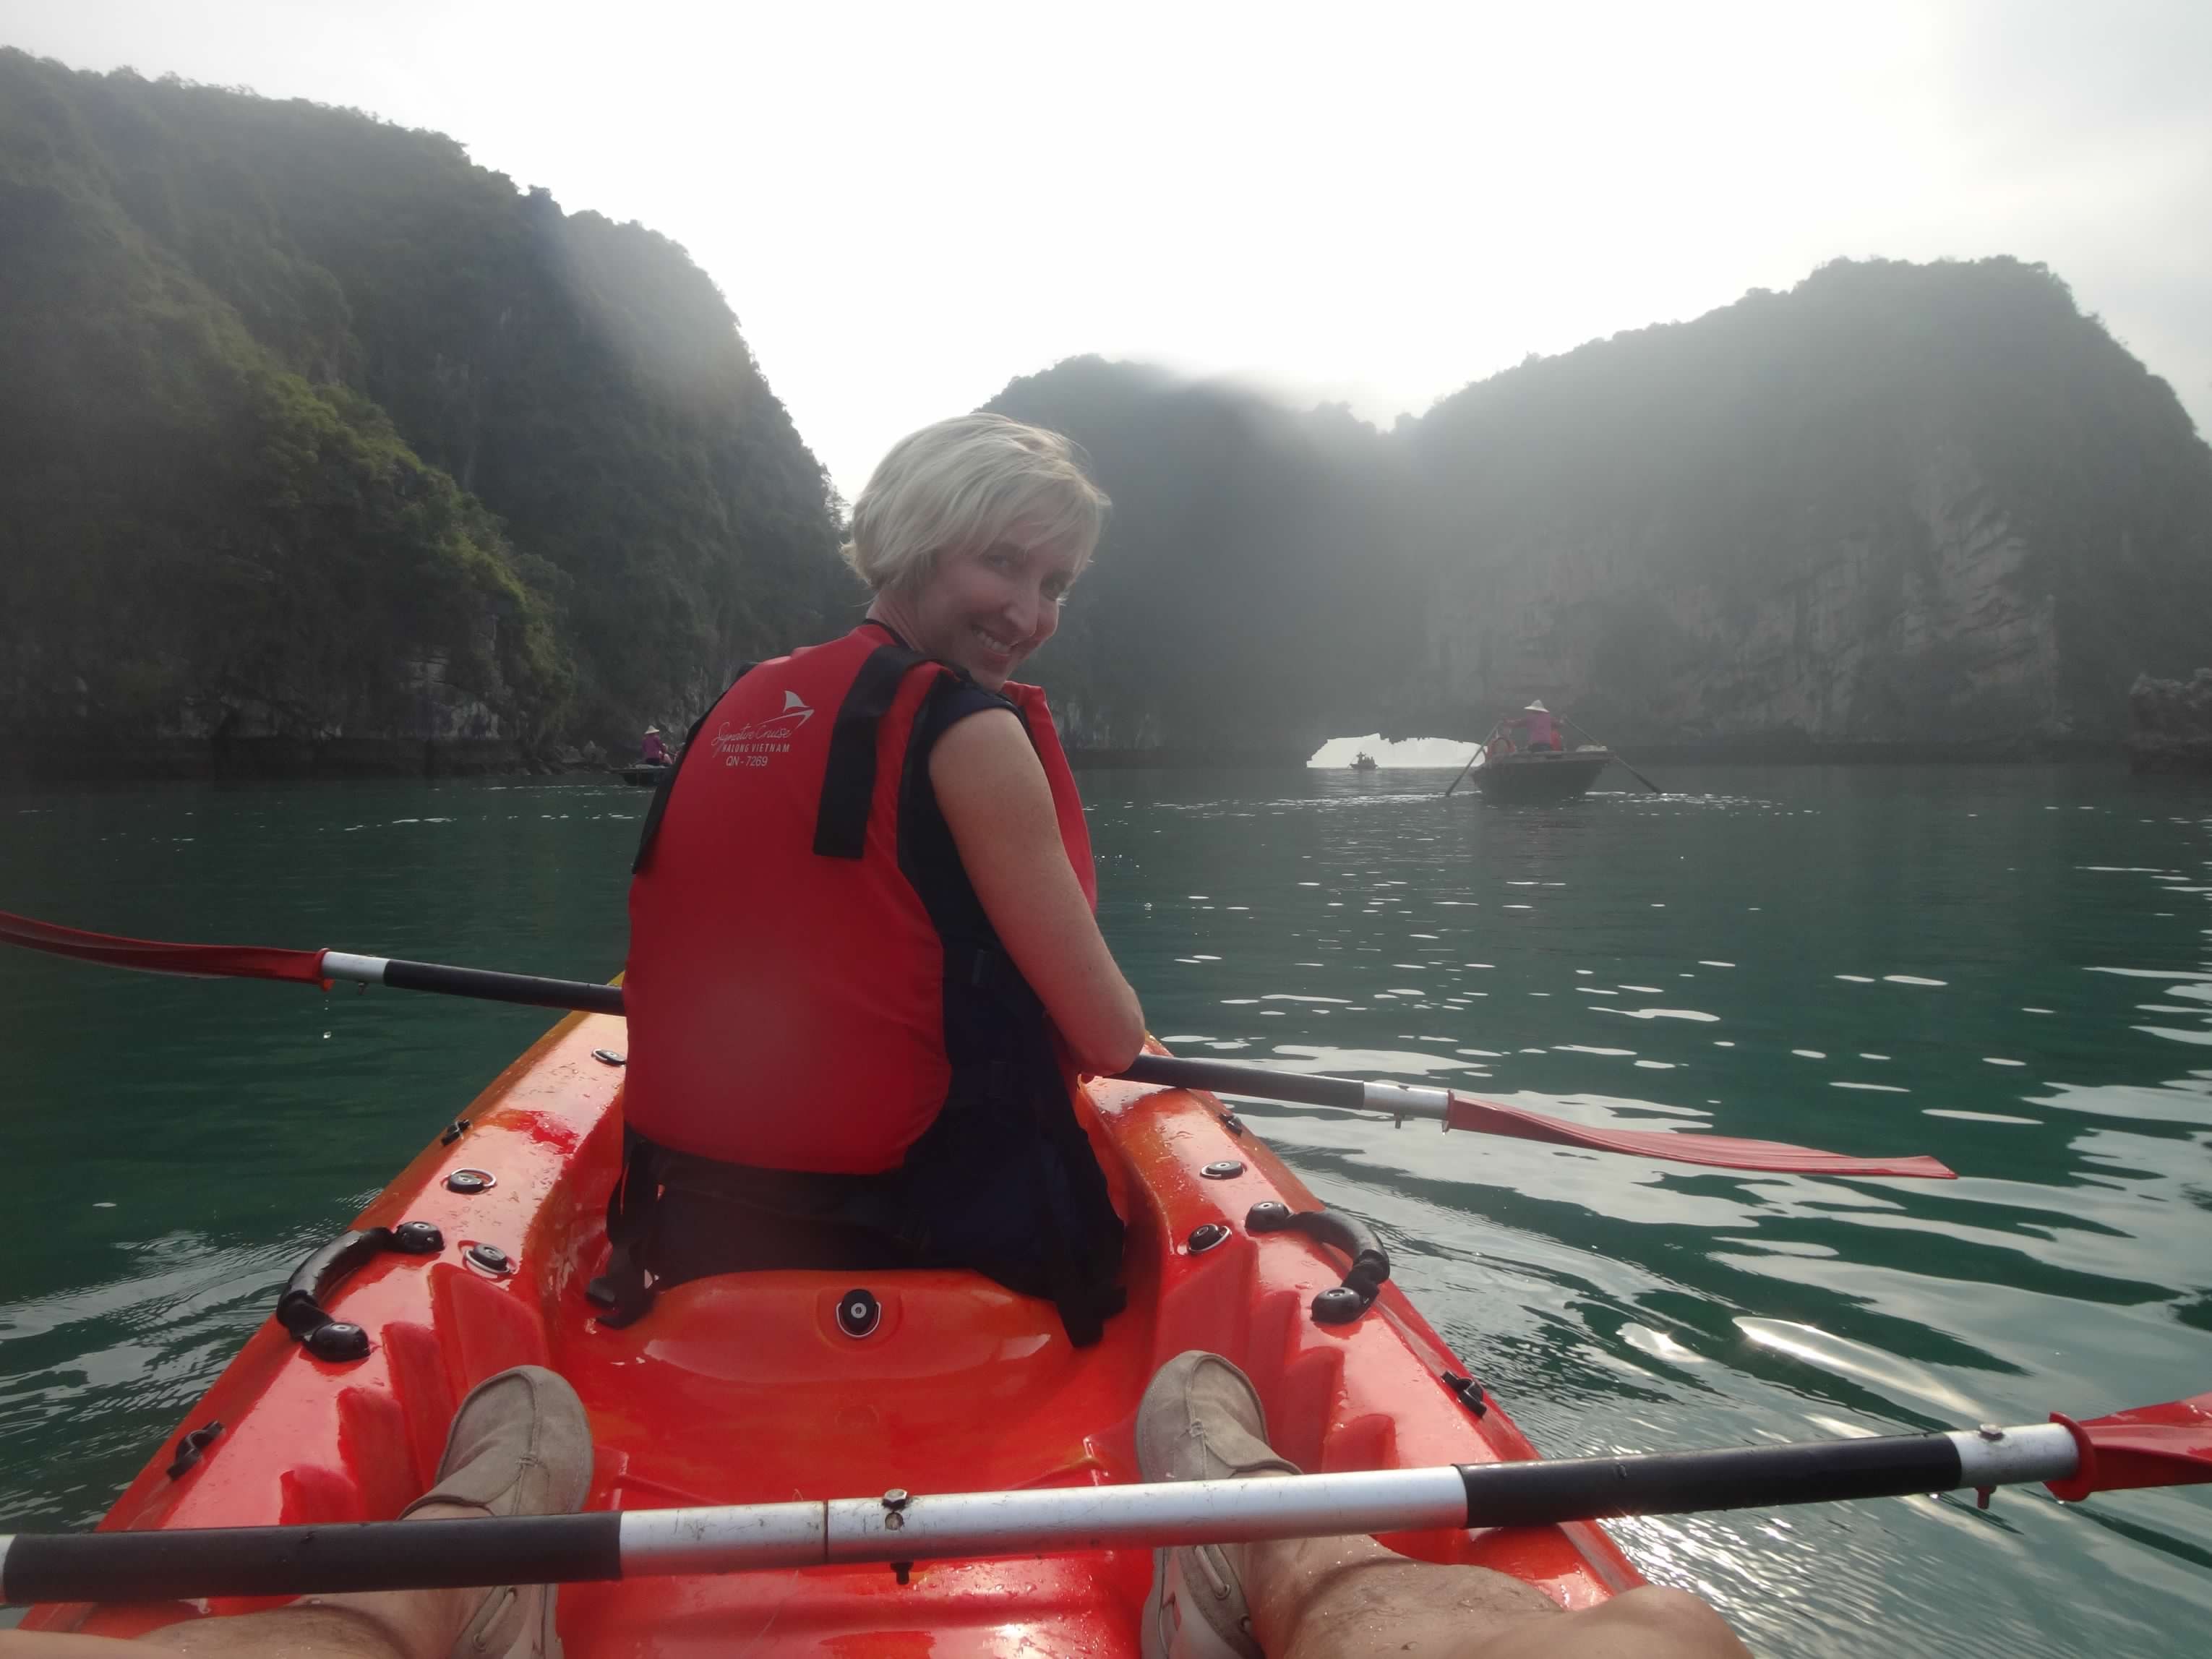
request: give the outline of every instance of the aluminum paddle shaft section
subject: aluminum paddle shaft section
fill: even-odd
[[[1789,1504],[2070,1479],[2081,1465],[2075,1431],[2060,1424],[1705,1452],[1218,1480],[909,1497],[906,1492],[818,1502],[362,1525],[25,1535],[0,1540],[0,1594],[9,1602],[180,1599],[716,1573],[844,1564],[890,1563],[1469,1527],[1527,1526],[1619,1516]]]
[[[1319,1106],[1441,1121],[1443,1127],[1718,1168],[1808,1175],[1950,1179],[1954,1173],[1938,1160],[1923,1155],[1863,1158],[1790,1144],[1712,1134],[1613,1128],[1580,1125],[1441,1089],[1289,1073],[1227,1062],[1144,1054],[1117,1077],[1160,1087],[1194,1088]]]

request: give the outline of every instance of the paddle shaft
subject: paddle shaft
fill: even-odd
[[[624,1012],[623,993],[618,986],[549,978],[327,951],[321,953],[320,970],[325,978],[529,1006],[617,1014]]]
[[[1560,716],[1561,724],[1570,726],[1607,750],[1612,759],[1653,793],[1664,793],[1663,790],[1627,762],[1607,744],[1575,722]]]
[[[1785,1144],[1723,1137],[1588,1127],[1437,1089],[1303,1076],[1257,1068],[1145,1055],[1119,1076],[1159,1087],[1206,1088],[1300,1103],[1442,1120],[1446,1127],[1718,1167],[1806,1174],[1948,1177],[1951,1172],[1932,1158],[1856,1159]],[[325,985],[336,979],[537,1006],[623,1015],[626,1002],[619,987],[337,951],[168,943],[94,933],[0,911],[0,941],[112,966],[191,976],[248,977]]]
[[[2081,1461],[2071,1431],[2050,1425],[1695,1452],[1264,1478],[824,1501],[476,1520],[21,1536],[0,1540],[0,1598],[10,1603],[292,1595],[694,1574],[1465,1528],[1502,1527],[1864,1498],[2069,1479]]]

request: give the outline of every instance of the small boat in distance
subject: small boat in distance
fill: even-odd
[[[1585,744],[1569,750],[1564,742],[1565,723],[1538,700],[1494,725],[1471,763],[1468,773],[1486,799],[1511,802],[1561,801],[1584,795],[1615,756],[1602,744]]]
[[[1350,769],[1358,772],[1369,772],[1377,769],[1377,763],[1374,757],[1363,750],[1358,753],[1355,758],[1349,764]]]

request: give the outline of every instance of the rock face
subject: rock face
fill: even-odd
[[[683,727],[737,665],[836,631],[858,596],[841,562],[828,482],[753,362],[723,295],[680,248],[639,226],[576,213],[470,162],[458,143],[342,111],[169,81],[79,74],[0,46],[0,775],[438,771],[508,766],[591,742],[627,746],[648,721]]]
[[[1072,744],[1170,756],[1311,749],[1332,734],[1480,738],[1499,714],[1538,696],[1630,752],[1765,756],[2016,753],[2120,738],[2126,687],[2139,672],[2188,673],[2212,636],[2212,455],[2176,399],[2041,267],[1998,259],[1929,265],[1837,262],[1784,294],[1758,292],[1705,317],[1618,336],[1491,376],[1382,434],[1326,409],[1296,416],[1122,366],[1078,360],[1009,387],[999,406],[1068,432],[1088,447],[1116,505],[1103,547],[1038,671],[1065,714]]]
[[[2014,744],[2069,738],[2073,723],[2059,696],[2061,645],[2055,595],[2039,579],[2028,541],[1967,457],[1936,453],[1906,494],[1902,520],[1887,536],[1847,532],[1797,547],[1788,560],[1744,580],[1655,579],[1621,546],[1521,544],[1445,574],[1428,619],[1428,658],[1412,690],[1410,723],[1448,730],[1463,724],[1467,710],[1501,712],[1537,696],[1572,711],[1617,742],[1787,751],[1797,744]]]
[[[2128,693],[2131,729],[2126,745],[2131,769],[2139,773],[2212,773],[2212,668],[2199,668],[2188,681],[2154,679],[2147,674],[2139,676]]]
[[[1448,399],[1412,428],[1431,596],[1425,657],[1411,675],[1396,725],[1472,737],[1500,712],[1540,695],[1622,745],[1741,754],[1911,749],[2008,752],[2118,738],[2123,689],[2141,669],[2171,673],[2193,666],[2212,628],[2212,456],[2166,386],[2149,374],[2044,269],[2001,258],[1972,264],[1826,266],[1787,295],[1760,293],[1693,322],[1642,331],[1523,366]]]

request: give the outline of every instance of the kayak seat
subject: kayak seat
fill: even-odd
[[[1082,1430],[1039,1432],[1039,1425],[1097,1423],[1097,1409],[1077,1410],[1075,1400],[1098,1379],[1095,1350],[1079,1353],[1070,1346],[1054,1306],[962,1269],[907,1269],[856,1273],[797,1270],[747,1272],[691,1281],[661,1292],[647,1316],[627,1328],[572,1327],[556,1364],[590,1402],[616,1407],[594,1420],[619,1460],[623,1507],[854,1494],[908,1479],[943,1488],[950,1469],[975,1470],[978,1486],[1094,1479],[1099,1459]],[[670,1423],[697,1425],[697,1434],[670,1437]]]
[[[957,1269],[895,1269],[855,1273],[781,1269],[728,1274],[688,1282],[660,1292],[647,1316],[623,1330],[600,1333],[615,1347],[635,1347],[632,1362],[709,1390],[835,1386],[859,1376],[903,1388],[976,1389],[978,1401],[1028,1390],[1065,1369],[1074,1355],[1051,1304],[1007,1290],[976,1273]]]

